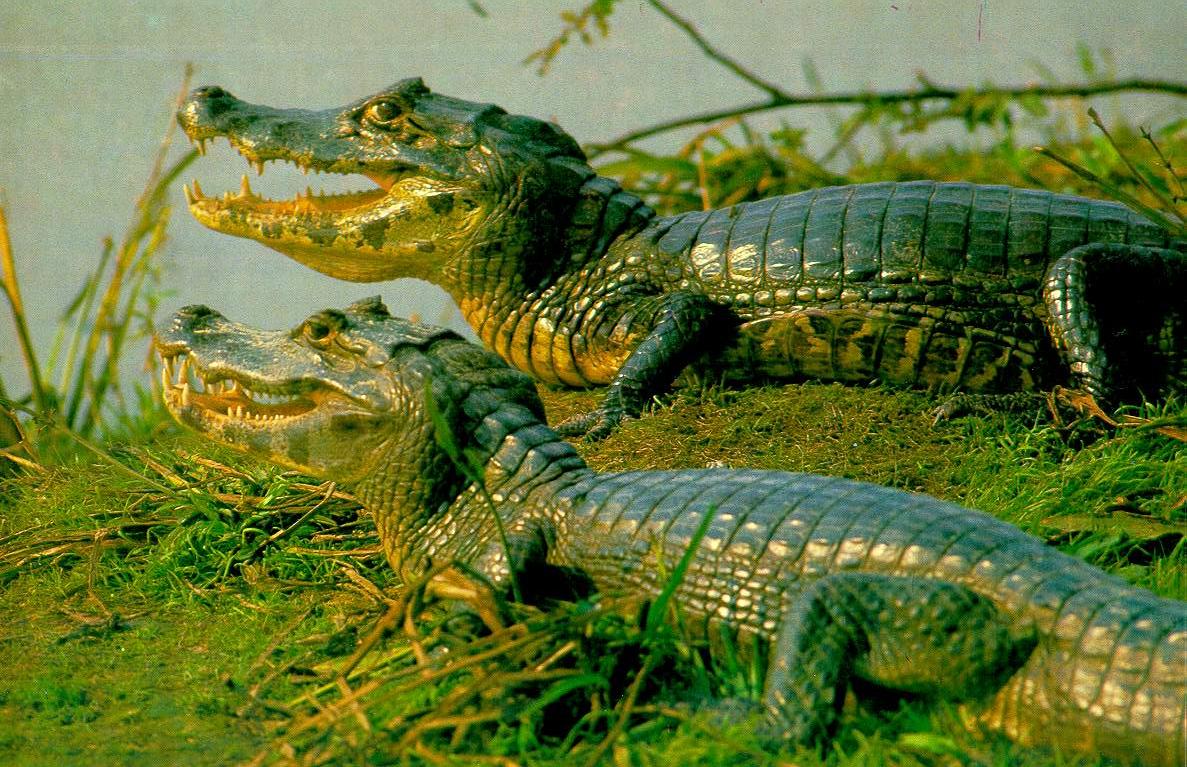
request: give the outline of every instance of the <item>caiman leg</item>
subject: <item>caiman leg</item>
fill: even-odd
[[[1119,331],[1140,330],[1131,326],[1139,315],[1154,316],[1183,311],[1187,253],[1162,248],[1114,243],[1090,243],[1067,252],[1049,267],[1044,286],[1044,299],[1048,312],[1049,331],[1055,344],[1069,365],[1073,382],[1092,396],[1108,401],[1116,394],[1111,385],[1116,376],[1110,366],[1119,364],[1106,350],[1108,342],[1102,339],[1101,315],[1108,304],[1117,314],[1117,327],[1102,337],[1111,340]],[[1178,356],[1187,356],[1187,350],[1164,350],[1173,364]],[[1152,397],[1156,392],[1142,392]],[[1142,340],[1134,337],[1130,343]]]
[[[672,293],[632,305],[616,325],[613,334],[628,337],[636,335],[629,326],[637,323],[642,316],[650,316],[646,334],[629,355],[612,380],[599,407],[591,412],[572,417],[556,426],[556,431],[565,436],[585,435],[589,439],[601,439],[610,434],[623,419],[637,416],[654,395],[667,389],[682,369],[724,337],[713,318],[721,315],[721,308],[705,296],[687,293]],[[648,313],[646,303],[650,303],[654,310]]]
[[[1015,627],[987,600],[961,585],[924,579],[863,573],[841,573],[825,576],[789,602],[771,648],[763,705],[772,737],[807,744],[824,740],[833,729],[849,681],[853,676],[890,689],[948,699],[966,699],[988,694],[1022,664],[1035,645],[1033,632]]]

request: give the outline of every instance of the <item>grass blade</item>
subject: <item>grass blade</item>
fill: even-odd
[[[20,347],[31,386],[34,403],[39,411],[46,412],[51,409],[53,400],[43,381],[41,369],[29,333],[24,306],[19,287],[4,208],[0,204],[0,284],[8,300]]]
[[[660,593],[649,607],[645,621],[645,630],[649,639],[654,638],[664,620],[668,606],[676,590],[682,581],[703,539],[708,532],[716,513],[716,506],[711,506],[706,512],[689,542],[676,566],[669,575]]]

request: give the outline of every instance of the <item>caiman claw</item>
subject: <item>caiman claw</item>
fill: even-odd
[[[554,430],[564,437],[583,437],[587,441],[599,441],[606,438],[612,433],[624,422],[633,418],[624,409],[604,406],[586,413],[580,414],[571,417],[554,426]]]

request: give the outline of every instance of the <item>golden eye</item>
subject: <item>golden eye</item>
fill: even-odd
[[[308,320],[304,326],[304,335],[312,342],[321,342],[331,336],[334,331],[328,324],[317,320]]]
[[[391,101],[384,100],[378,101],[368,106],[365,111],[365,118],[371,122],[379,124],[386,124],[391,122],[401,115],[401,111],[400,106]]]

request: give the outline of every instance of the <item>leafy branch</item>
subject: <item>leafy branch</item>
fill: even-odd
[[[964,119],[971,127],[1003,116],[1005,102],[1018,102],[1031,109],[1037,100],[1095,96],[1123,92],[1145,92],[1187,97],[1187,83],[1154,78],[1133,78],[1118,80],[1102,77],[1084,48],[1079,49],[1082,67],[1092,80],[1081,84],[1055,83],[961,88],[933,83],[920,73],[918,87],[881,91],[867,90],[834,92],[792,93],[760,77],[707,40],[690,21],[679,15],[664,0],[646,0],[652,7],[686,35],[708,58],[767,95],[766,99],[721,109],[700,112],[662,121],[624,133],[607,141],[589,144],[586,148],[590,159],[615,151],[624,151],[637,141],[694,125],[706,125],[777,109],[811,106],[861,106],[857,119],[845,124],[849,137],[879,114],[896,106],[912,108],[910,127],[917,129],[938,119]],[[608,20],[614,9],[615,0],[595,0],[578,12],[566,11],[561,13],[564,26],[560,34],[525,60],[539,62],[538,71],[543,75],[565,45],[575,36],[589,46],[593,39],[589,29],[593,24],[604,38],[609,32]],[[942,106],[929,112],[924,109],[939,102]]]
[[[617,0],[594,0],[579,12],[561,11],[560,15],[563,23],[561,32],[544,46],[530,54],[522,63],[527,64],[536,61],[538,74],[542,75],[546,74],[560,51],[576,36],[587,46],[592,44],[593,38],[590,30],[591,24],[604,39],[609,33],[608,19],[612,13]]]
[[[1089,107],[1088,114],[1094,124],[1103,134],[1119,160],[1129,173],[1129,178],[1148,192],[1155,204],[1148,204],[1108,179],[1104,178],[1078,163],[1047,147],[1041,146],[1034,147],[1035,151],[1053,160],[1100,189],[1111,198],[1119,201],[1142,214],[1176,236],[1187,234],[1187,216],[1177,203],[1184,200],[1182,182],[1171,163],[1148,130],[1142,129],[1141,133],[1165,172],[1169,188],[1171,183],[1175,184],[1178,194],[1164,190],[1152,184],[1150,180],[1130,159],[1104,124],[1096,110]]]
[[[1187,97],[1187,84],[1159,79],[1132,78],[1073,85],[1061,84],[963,89],[937,85],[924,81],[921,87],[901,90],[883,91],[857,91],[817,94],[788,94],[731,108],[702,112],[660,122],[625,133],[608,141],[589,145],[590,159],[607,152],[620,150],[639,140],[687,126],[717,122],[729,118],[789,107],[835,105],[856,105],[873,108],[896,104],[935,101],[974,101],[984,99],[1020,100],[1030,98],[1053,98],[1084,97],[1130,91],[1152,92]]]

